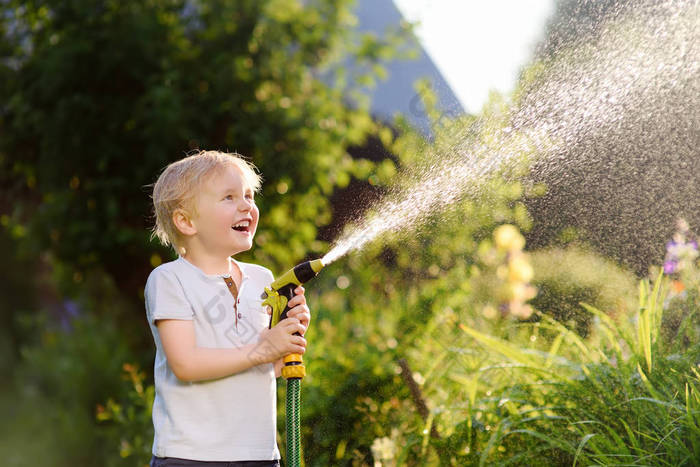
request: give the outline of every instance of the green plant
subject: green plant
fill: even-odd
[[[12,436],[20,440],[37,438],[38,442],[29,451],[21,441],[6,447],[8,459],[16,459],[18,466],[31,465],[35,460],[47,465],[58,467],[88,467],[96,464],[117,467],[109,453],[112,448],[112,438],[95,420],[95,407],[110,395],[116,398],[125,397],[119,378],[122,362],[134,358],[121,335],[114,318],[108,315],[99,315],[92,310],[81,308],[81,314],[70,321],[70,328],[65,329],[52,323],[47,313],[41,313],[29,319],[32,331],[38,334],[36,341],[23,347],[21,361],[15,369],[14,378],[15,409],[17,418]]]
[[[154,402],[155,390],[154,385],[146,385],[146,374],[132,364],[123,364],[123,380],[127,387],[121,392],[126,394],[126,398],[122,401],[116,401],[111,396],[104,405],[100,404],[96,405],[96,417],[99,422],[110,424],[109,437],[114,440],[114,445],[120,445],[119,456],[125,460],[124,465],[136,465],[147,466],[150,460],[153,440],[152,407]]]
[[[660,331],[669,280],[660,273],[652,285],[642,280],[639,290],[639,309],[630,319],[614,320],[607,314],[589,305],[582,305],[594,319],[591,336],[586,340],[547,315],[541,314],[539,322],[516,325],[520,333],[509,333],[509,341],[481,332],[460,322],[461,352],[450,351],[451,363],[431,376],[435,388],[429,395],[443,410],[440,419],[441,432],[450,433],[448,438],[431,444],[437,449],[449,450],[443,457],[447,464],[472,465],[591,465],[695,465],[700,459],[697,438],[699,432],[698,387],[700,374],[696,367],[700,349],[695,341],[678,354],[674,343],[665,341]],[[537,337],[541,331],[556,335],[546,346],[538,345]],[[446,335],[456,336],[443,327],[437,335],[444,340]]]

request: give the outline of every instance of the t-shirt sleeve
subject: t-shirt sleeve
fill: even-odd
[[[185,294],[181,283],[178,279],[176,275],[169,271],[156,269],[152,272],[147,281],[144,293],[145,299],[147,317],[149,322],[154,324],[157,319],[170,319],[193,320],[194,314],[193,309]]]

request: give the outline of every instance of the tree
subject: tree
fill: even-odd
[[[329,196],[336,187],[346,185],[352,175],[367,176],[370,164],[352,160],[346,148],[362,143],[374,125],[363,105],[346,106],[345,89],[322,82],[320,73],[355,50],[346,33],[351,17],[348,1],[247,0],[238,2],[166,0],[114,2],[97,0],[2,2],[3,101],[0,124],[0,174],[4,187],[1,204],[7,225],[22,230],[20,244],[35,252],[49,252],[54,260],[67,265],[69,281],[79,282],[96,267],[105,269],[127,296],[137,300],[149,269],[173,254],[149,241],[150,203],[148,187],[164,166],[197,148],[236,151],[251,158],[266,179],[259,205],[263,214],[253,257],[277,271],[322,246],[315,241],[317,229],[329,221]],[[377,58],[368,53],[357,58],[372,61]]]

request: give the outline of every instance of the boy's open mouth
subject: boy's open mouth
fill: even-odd
[[[250,221],[246,220],[244,221],[239,222],[232,227],[232,229],[241,232],[248,232],[249,230],[250,225]]]

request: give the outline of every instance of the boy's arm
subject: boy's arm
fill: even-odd
[[[263,330],[257,343],[250,344],[239,348],[206,348],[197,346],[193,322],[189,320],[165,319],[157,320],[156,324],[169,366],[177,378],[183,381],[197,381],[220,378],[244,371],[256,365],[273,362],[290,353],[304,353],[306,342],[303,337],[292,335],[296,332],[303,332],[304,326],[294,317],[282,321],[272,329]]]

